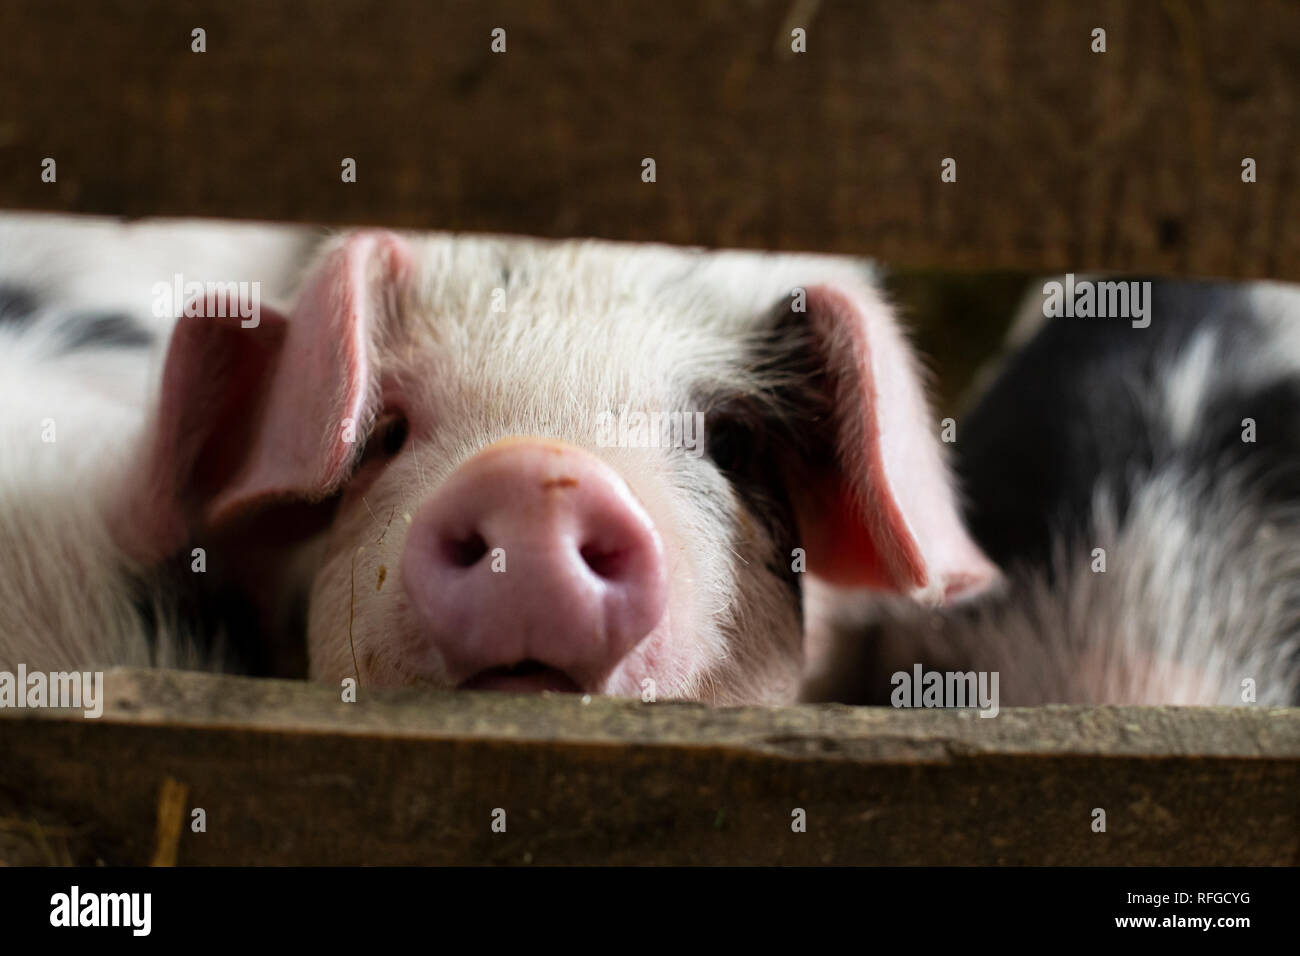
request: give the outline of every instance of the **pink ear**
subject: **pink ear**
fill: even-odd
[[[827,364],[836,412],[837,470],[814,475],[809,494],[795,502],[812,572],[836,584],[899,591],[933,604],[975,594],[997,580],[1000,574],[965,531],[927,408],[914,360],[885,303],[868,287],[820,286],[806,290],[809,318]]]
[[[127,534],[138,557],[159,558],[182,544],[191,530],[216,526],[261,503],[277,499],[320,499],[332,493],[347,477],[364,420],[369,383],[367,346],[378,282],[401,281],[410,265],[404,243],[394,235],[364,232],[349,238],[323,258],[304,286],[290,319],[263,306],[257,326],[244,328],[233,303],[211,298],[186,309],[203,313],[180,318],[172,335],[140,493],[132,502]],[[215,310],[233,318],[210,316]]]

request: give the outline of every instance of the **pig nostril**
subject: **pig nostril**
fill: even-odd
[[[457,539],[447,539],[444,543],[444,550],[448,561],[456,567],[469,568],[476,564],[488,550],[487,545],[482,536],[475,532],[466,537]]]
[[[404,658],[392,666],[423,673],[440,657],[439,676],[454,686],[474,691],[599,693],[628,679],[625,673],[645,665],[631,653],[656,634],[668,635],[669,574],[662,539],[651,518],[619,474],[593,456],[575,449],[558,459],[535,441],[520,439],[465,462],[420,504],[403,548],[400,589],[409,610],[409,630],[398,636]]]
[[[605,579],[616,579],[622,576],[628,562],[628,552],[624,550],[603,550],[591,545],[585,545],[580,550],[581,556],[589,568],[598,576]]]

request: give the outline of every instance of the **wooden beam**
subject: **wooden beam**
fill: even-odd
[[[669,0],[612,6],[604,0],[390,0],[266,0],[252,5],[206,0],[9,0],[0,7],[6,79],[0,86],[0,207],[118,214],[238,217],[867,253],[899,265],[1046,270],[1115,269],[1210,275],[1300,277],[1300,5],[1281,0],[1252,2],[1115,0],[1099,8],[1069,0],[949,0],[908,4],[879,0]],[[358,161],[357,182],[340,182],[344,157]],[[940,182],[941,161],[957,160],[957,182]],[[790,52],[794,28],[806,29],[807,53]],[[506,30],[506,53],[491,52],[491,30]],[[191,52],[191,30],[206,30],[206,53]],[[1242,183],[1244,158],[1257,161],[1257,183]],[[40,180],[45,157],[57,162],[57,183]],[[1106,29],[1106,53],[1092,53],[1094,27]],[[656,160],[656,183],[641,181],[644,158]]]
[[[322,685],[169,672],[109,671],[104,716],[95,721],[67,712],[0,710],[0,862],[58,861],[343,864],[600,863],[821,864],[1296,864],[1300,853],[1300,710],[1058,707],[1005,711],[987,720],[970,712],[818,707],[710,709],[704,706],[593,698],[364,690],[358,703],[342,703],[337,689]],[[191,830],[193,808],[206,811],[206,833]],[[793,813],[806,810],[807,833],[792,832]],[[506,832],[491,829],[496,808],[505,811]],[[1105,832],[1093,832],[1096,809],[1105,810]]]

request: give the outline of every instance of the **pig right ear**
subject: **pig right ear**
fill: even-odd
[[[214,528],[257,506],[275,500],[318,500],[332,494],[347,479],[363,429],[370,380],[366,347],[374,320],[371,291],[379,280],[402,279],[410,264],[403,241],[389,234],[362,233],[343,242],[318,264],[302,291],[290,318],[263,306],[256,320],[241,318],[236,301],[215,296],[190,303],[175,327],[168,351],[160,397],[137,491],[123,520],[129,550],[142,560],[156,560],[176,550],[196,531]]]
[[[872,287],[846,283],[809,287],[806,292],[807,319],[825,373],[833,414],[831,445],[824,460],[803,477],[794,504],[811,571],[834,584],[899,592],[933,605],[975,595],[999,580],[1000,574],[966,532],[932,424],[914,358],[887,305]]]

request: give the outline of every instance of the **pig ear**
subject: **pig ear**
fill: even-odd
[[[174,329],[166,362],[160,399],[134,510],[136,553],[157,558],[180,546],[194,530],[212,528],[258,505],[273,500],[318,500],[334,492],[347,478],[362,428],[369,383],[367,363],[368,328],[373,325],[371,293],[384,278],[402,279],[409,266],[405,245],[395,235],[365,233],[352,237],[325,256],[306,283],[290,318],[263,306],[256,324],[241,318],[235,301],[212,297],[190,303]]]
[[[846,284],[817,286],[806,289],[807,314],[826,371],[834,409],[834,464],[813,473],[803,494],[795,494],[795,506],[811,572],[839,585],[882,589],[906,594],[928,603],[946,602],[977,593],[999,579],[998,571],[970,538],[962,522],[948,472],[931,421],[914,358],[883,299],[871,288]]]

